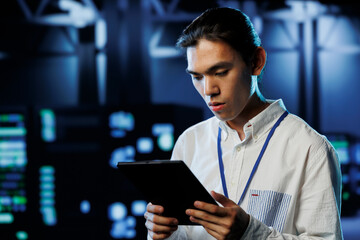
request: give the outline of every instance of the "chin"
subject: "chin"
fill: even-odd
[[[213,111],[213,113],[219,120],[224,121],[228,121],[233,119],[236,117],[231,117],[227,115],[219,113],[214,113]]]

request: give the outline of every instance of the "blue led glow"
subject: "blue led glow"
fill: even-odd
[[[127,228],[125,221],[121,221],[117,222],[114,222],[112,225],[110,232],[111,237],[115,239],[120,239],[125,237]]]
[[[117,163],[120,162],[134,162],[135,152],[135,150],[133,146],[126,146],[124,147],[115,149],[112,153],[111,156],[109,163],[111,167],[116,168],[117,168]]]
[[[49,109],[42,109],[41,111],[40,109],[41,122],[42,126],[41,130],[42,138],[45,142],[52,142],[56,140],[56,124],[55,115],[53,111]]]
[[[26,148],[26,143],[22,141],[18,141],[14,140],[15,141],[8,142],[4,141],[0,142],[0,149],[1,151],[6,150],[25,150]]]
[[[108,209],[108,216],[111,221],[119,221],[125,219],[125,218],[127,215],[127,209],[125,205],[123,203],[119,202],[114,202],[116,203],[111,204]]]
[[[91,209],[91,205],[89,201],[87,200],[83,200],[82,202],[81,200],[80,206],[80,210],[83,214],[87,214],[89,213]]]
[[[338,156],[341,164],[348,164],[350,162],[350,158],[348,149],[346,148],[340,148],[338,149],[337,150]]]
[[[113,224],[111,225],[110,234],[114,239],[121,239],[125,238],[130,239],[135,237],[136,236],[136,232],[135,228],[136,224],[136,219],[132,216],[127,216],[127,209],[125,205],[123,203],[119,202],[114,202],[116,203],[111,204],[108,209],[108,216],[111,221],[113,221]]]
[[[132,216],[130,216],[126,218],[126,222],[127,226],[131,228],[135,228],[136,224],[136,219]]]
[[[13,214],[9,213],[0,213],[0,224],[9,224],[13,222],[14,221],[14,217]]]
[[[137,201],[133,201],[131,205],[131,211],[134,216],[143,216],[144,212],[145,213],[147,205],[146,201],[142,200],[135,200]]]
[[[51,190],[47,190],[49,191],[41,191],[40,193],[40,197],[43,198],[51,198],[55,197],[55,192]]]
[[[81,28],[85,27],[85,26],[93,24],[95,21],[97,16],[96,9],[82,4],[82,3],[70,0],[60,0],[58,3],[59,8],[69,13],[67,14],[62,14],[63,18],[56,17],[56,15],[54,16],[55,20],[54,20],[50,23],[66,24],[70,24],[76,27]]]
[[[41,175],[44,174],[54,174],[55,170],[52,166],[42,166],[39,170],[39,172]]]
[[[18,173],[7,173],[9,174],[5,174],[5,179],[8,180],[19,180],[23,179],[23,175]]]
[[[107,42],[107,27],[106,22],[104,19],[100,19],[96,21],[95,28],[95,45],[97,49],[103,49],[105,46]]]
[[[55,179],[54,175],[41,175],[40,177],[40,181],[43,182],[54,182]]]
[[[52,226],[56,225],[57,223],[57,216],[55,206],[55,191],[54,193],[55,185],[55,174],[54,176],[55,170],[53,166],[46,165],[48,166],[44,166],[40,167],[39,171],[40,175],[39,177],[40,183],[39,187],[40,189],[40,200],[39,198],[40,206],[40,213],[42,214],[42,218],[45,225]]]
[[[166,151],[171,151],[174,145],[174,138],[172,134],[170,133],[162,133],[158,138],[158,145],[161,150]]]
[[[116,130],[111,130],[111,133],[110,133],[113,138],[122,138],[126,136],[126,131],[118,129],[114,129]]]
[[[18,240],[27,240],[28,238],[28,236],[27,232],[23,231],[18,231],[17,233],[16,231],[16,236]]]
[[[120,112],[115,112],[110,115],[109,120],[109,124],[110,128],[121,129],[128,131],[132,131],[134,128],[135,124],[133,115],[130,113],[129,113],[122,111],[118,111]]]
[[[18,188],[18,183],[16,182],[3,182],[2,184],[2,188],[5,189],[14,189]]]
[[[353,147],[354,157],[355,163],[359,165],[360,165],[360,143],[356,143]]]
[[[101,105],[105,105],[106,101],[106,82],[107,76],[107,57],[106,53],[102,52],[99,52],[96,56],[96,66],[97,72],[96,70],[97,78],[98,94],[99,104]],[[96,33],[96,38],[98,38],[98,33]]]
[[[145,137],[143,137],[138,139],[136,144],[137,146],[137,151],[144,154],[151,153],[153,150],[153,140],[151,138]]]
[[[41,212],[43,217],[43,221],[45,225],[52,226],[56,225],[57,221],[57,218],[55,208],[51,206],[43,206],[40,208],[40,212]]]
[[[152,126],[152,132],[153,136],[157,137],[163,134],[169,134],[174,132],[174,128],[173,124],[169,123],[157,123]]]
[[[347,174],[343,174],[342,177],[342,182],[345,184],[349,183],[349,176]]]
[[[11,198],[10,196],[5,196],[0,198],[0,203],[5,206],[7,206],[11,205],[11,201],[12,203]]]

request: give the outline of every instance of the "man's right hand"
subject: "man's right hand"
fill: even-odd
[[[173,232],[177,230],[178,226],[178,220],[175,218],[165,217],[160,215],[164,212],[164,207],[163,207],[159,205],[154,205],[150,203],[147,205],[147,209],[144,215],[146,221],[145,225],[148,230],[148,233],[152,239],[164,239],[169,237]]]

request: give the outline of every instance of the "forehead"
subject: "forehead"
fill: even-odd
[[[204,39],[200,39],[195,46],[187,48],[187,55],[188,69],[195,71],[200,71],[198,72],[204,71],[212,66],[213,66],[220,62],[229,62],[233,63],[237,61],[242,61],[242,59],[238,53],[231,47],[226,43],[222,41],[212,41]]]

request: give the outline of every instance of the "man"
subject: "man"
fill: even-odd
[[[178,139],[173,152],[172,159],[181,159],[186,163],[219,204],[218,206],[198,201],[194,202],[194,208],[185,210],[191,220],[200,226],[179,226],[176,218],[160,216],[165,207],[149,204],[145,215],[149,238],[156,239],[288,239],[343,239],[340,223],[341,191],[341,173],[336,153],[325,137],[320,135],[302,120],[294,115],[287,112],[282,100],[273,101],[264,99],[259,89],[258,81],[266,62],[266,53],[248,17],[239,10],[228,8],[215,8],[205,12],[191,23],[184,31],[178,42],[178,46],[186,49],[188,66],[186,71],[190,74],[195,87],[215,116],[187,129]]]

